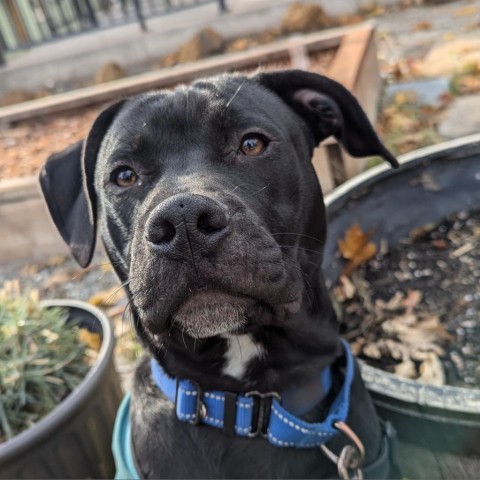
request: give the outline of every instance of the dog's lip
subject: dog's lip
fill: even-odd
[[[231,302],[247,305],[257,302],[254,298],[244,295],[212,289],[210,290],[201,290],[193,292],[178,308],[177,313],[180,313],[186,311],[190,311],[201,305],[210,304],[233,303]]]

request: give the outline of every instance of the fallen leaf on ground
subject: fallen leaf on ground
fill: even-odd
[[[477,7],[473,5],[469,5],[461,7],[454,12],[454,17],[473,16],[480,12],[479,11],[478,7]]]
[[[120,301],[125,295],[124,290],[119,286],[115,286],[107,290],[99,292],[95,294],[88,299],[88,303],[89,303],[95,306],[112,306]]]
[[[338,246],[343,258],[349,260],[349,262],[342,273],[344,275],[349,275],[361,264],[374,257],[377,251],[377,246],[369,241],[372,234],[365,233],[362,231],[358,223],[356,223],[345,232],[345,238],[338,241]]]
[[[413,29],[415,31],[426,31],[431,29],[432,28],[432,24],[430,22],[426,21],[421,21],[417,23],[416,23]]]
[[[98,352],[100,349],[102,341],[100,333],[94,333],[84,328],[80,328],[78,333],[78,337],[80,342],[81,342],[91,349],[92,349]]]
[[[69,268],[56,271],[45,280],[42,285],[42,288],[47,290],[55,287],[64,283],[81,280],[80,279],[84,276],[86,272],[85,270],[73,268]]]
[[[456,35],[455,34],[451,32],[448,32],[444,34],[443,37],[444,42],[448,42],[452,41],[456,39]]]

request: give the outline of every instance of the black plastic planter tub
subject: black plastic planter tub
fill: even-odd
[[[114,336],[108,320],[102,312],[86,303],[67,300],[55,300],[42,302],[43,307],[59,306],[67,308],[69,312],[69,318],[74,319],[83,327],[102,335],[102,345],[95,363],[86,376],[73,392],[52,411],[35,425],[6,442],[0,445],[0,478],[112,478],[115,470],[111,450],[111,439],[115,415],[122,396],[119,380],[113,364]]]
[[[401,169],[392,170],[385,166],[380,166],[344,184],[326,198],[329,221],[328,240],[325,251],[324,269],[329,287],[335,283],[344,265],[336,254],[337,241],[353,223],[358,221],[363,231],[372,230],[374,242],[385,238],[390,245],[409,235],[410,231],[425,224],[440,221],[447,215],[463,210],[478,210],[480,206],[480,134],[414,152],[401,158]],[[433,479],[478,478],[480,471],[480,390],[446,386],[438,387],[407,380],[362,363],[362,375],[382,417],[390,420],[395,425],[399,438],[398,458],[403,477]]]

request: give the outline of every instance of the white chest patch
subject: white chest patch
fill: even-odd
[[[247,334],[242,335],[224,335],[224,338],[226,338],[228,347],[225,356],[225,364],[223,368],[223,374],[239,379],[241,379],[245,373],[249,362],[256,357],[261,358],[265,353],[263,346],[254,342],[251,336]]]

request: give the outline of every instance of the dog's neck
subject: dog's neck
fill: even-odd
[[[191,338],[178,330],[173,330],[162,337],[162,345],[160,349],[151,348],[151,353],[168,374],[172,376],[197,382],[203,390],[225,390],[237,392],[245,392],[251,390],[284,392],[307,384],[318,377],[321,371],[335,361],[342,351],[338,334],[338,329],[334,311],[325,289],[320,289],[315,295],[315,306],[309,303],[310,295],[306,296],[300,311],[281,320],[256,318],[252,320],[250,328],[237,335],[229,334],[200,340]],[[146,336],[138,322],[140,337]]]

